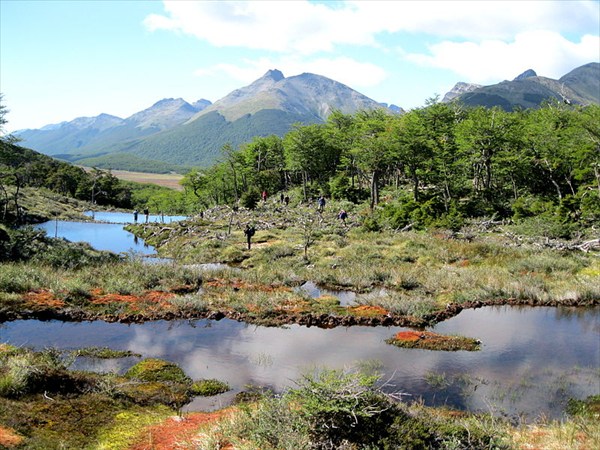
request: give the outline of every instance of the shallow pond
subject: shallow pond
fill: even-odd
[[[98,250],[108,250],[117,253],[128,253],[133,252],[145,255],[155,254],[154,247],[147,245],[143,240],[123,229],[123,224],[59,221],[49,221],[35,226],[36,228],[45,230],[50,237],[57,237],[66,239],[72,242],[87,242],[93,247]]]
[[[87,242],[98,250],[106,250],[118,253],[135,253],[143,255],[150,255],[156,253],[154,247],[145,243],[143,239],[137,237],[123,228],[123,224],[133,223],[133,214],[114,212],[95,212],[89,211],[84,214],[94,218],[95,222],[51,221],[36,225],[36,228],[45,230],[49,236],[63,238],[73,242]],[[151,216],[149,221],[158,221],[171,222],[185,220],[185,216]],[[152,262],[164,262],[164,259],[157,258]],[[141,222],[146,218],[141,213]]]
[[[387,391],[403,392],[408,399],[421,398],[429,405],[448,405],[463,409],[513,415],[523,414],[530,420],[539,416],[560,417],[569,397],[583,398],[600,392],[600,308],[572,309],[567,308],[488,307],[475,310],[467,310],[434,328],[436,332],[464,335],[480,339],[483,343],[480,352],[439,352],[399,348],[385,344],[385,340],[402,329],[398,327],[358,327],[329,329],[309,328],[295,325],[284,328],[270,328],[254,326],[229,320],[161,321],[130,325],[100,322],[66,323],[55,321],[42,322],[33,320],[9,322],[0,326],[0,341],[39,349],[50,346],[65,349],[87,346],[106,346],[140,353],[145,357],[157,357],[176,362],[193,378],[217,378],[228,382],[235,389],[226,395],[194,401],[188,409],[203,409],[222,406],[248,384],[266,386],[279,390],[291,385],[300,374],[315,367],[344,368],[364,364],[378,367],[383,373]],[[135,358],[108,361],[83,359],[76,363],[78,368],[123,371],[136,362]]]

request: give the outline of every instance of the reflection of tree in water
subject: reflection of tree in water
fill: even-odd
[[[591,332],[600,333],[600,307],[555,307],[555,316],[557,320],[568,319],[572,319],[576,320],[584,332]]]

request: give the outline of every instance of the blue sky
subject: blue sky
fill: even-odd
[[[164,98],[183,98],[190,103],[202,98],[215,102],[233,90],[251,83],[270,69],[280,69],[286,77],[308,72],[323,75],[341,82],[375,100],[409,108],[418,107],[435,94],[444,95],[458,80],[488,85],[517,76],[530,67],[541,75],[556,79],[582,64],[600,60],[600,1],[590,1],[390,1],[259,1],[237,2],[213,1],[106,1],[0,0],[0,89],[8,111],[6,132],[106,113],[125,118]]]

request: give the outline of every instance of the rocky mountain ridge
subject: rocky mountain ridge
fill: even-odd
[[[146,109],[123,119],[108,114],[78,118],[72,121],[47,126],[37,130],[26,130],[16,133],[23,141],[23,145],[53,156],[80,164],[108,168],[123,168],[124,164],[143,171],[147,161],[154,160],[153,168],[156,164],[209,166],[219,157],[223,145],[230,144],[235,148],[257,136],[276,135],[283,136],[296,123],[323,123],[334,109],[349,114],[364,109],[386,108],[399,114],[404,111],[399,107],[377,102],[343,84],[320,75],[306,73],[286,78],[280,70],[272,69],[249,85],[237,89],[214,103],[203,99],[191,104],[182,99],[163,99]],[[600,63],[590,63],[573,70],[558,80],[539,76],[531,68],[511,80],[488,86],[459,82],[444,96],[443,101],[459,101],[468,106],[499,106],[507,110],[518,108],[534,108],[551,99],[577,104],[600,103]]]

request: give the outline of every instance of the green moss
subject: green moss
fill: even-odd
[[[133,366],[125,374],[125,378],[134,379],[142,381],[153,382],[157,381],[168,382],[184,383],[188,384],[191,380],[185,374],[183,370],[173,363],[159,359],[150,358],[142,361]]]
[[[100,450],[120,450],[129,448],[133,442],[137,440],[142,432],[145,428],[160,422],[172,414],[172,410],[160,406],[149,409],[133,409],[120,412],[116,414],[110,426],[103,429],[98,433],[96,446],[94,448]]]
[[[127,383],[118,387],[119,396],[131,402],[141,405],[152,405],[161,404],[168,405],[175,408],[179,408],[191,400],[190,389],[190,384],[157,382],[151,382]]]
[[[203,396],[212,396],[220,394],[228,391],[232,388],[225,382],[214,379],[204,379],[196,381],[192,384],[191,391],[192,395]]]
[[[126,358],[124,357],[141,357],[141,355],[128,350],[114,350],[107,347],[87,347],[76,350],[72,352],[74,356],[81,357],[85,357],[101,359]]]
[[[583,400],[569,399],[566,410],[567,414],[571,416],[600,416],[600,395],[594,395],[590,396]]]

